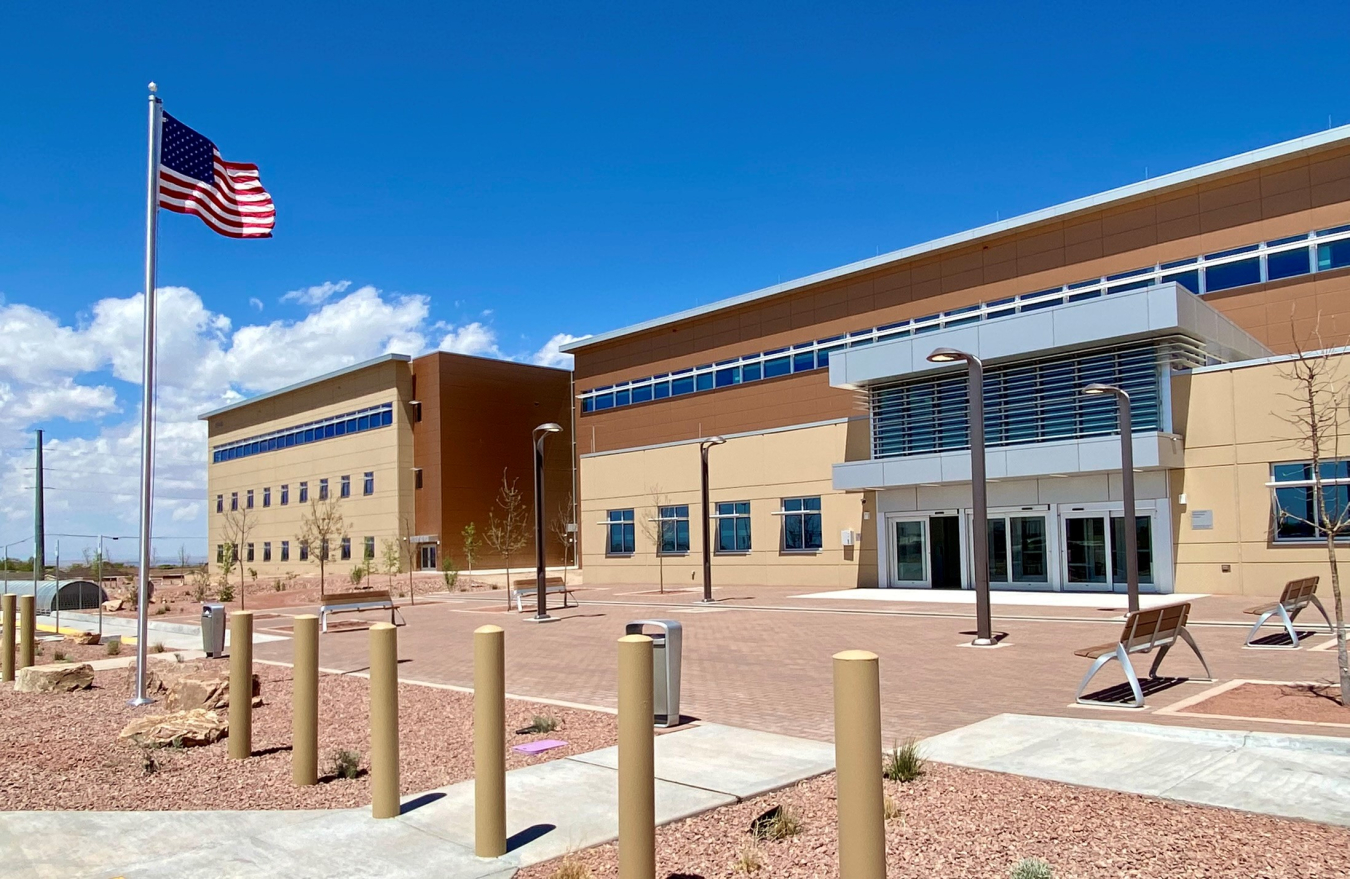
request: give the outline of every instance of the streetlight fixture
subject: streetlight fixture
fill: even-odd
[[[1123,518],[1124,544],[1128,610],[1133,613],[1139,610],[1139,583],[1137,533],[1132,437],[1132,419],[1129,394],[1120,387],[1102,383],[1092,383],[1085,386],[1082,392],[1085,396],[1094,397],[1115,395],[1118,406],[1118,427],[1120,435],[1122,478]]]
[[[535,499],[536,561],[536,613],[531,621],[538,622],[548,622],[556,619],[548,615],[546,593],[546,560],[544,490],[544,439],[550,434],[563,430],[559,424],[551,422],[537,426],[533,432]]]
[[[942,347],[934,350],[927,357],[928,361],[942,364],[960,362],[966,362],[968,374],[968,415],[971,458],[973,523],[972,540],[977,622],[977,632],[972,646],[993,646],[988,559],[988,526],[986,468],[984,439],[983,362],[973,354],[952,348]]]
[[[713,436],[700,442],[701,468],[702,533],[703,571],[703,597],[700,603],[713,604],[711,576],[711,543],[710,524],[712,516],[709,498],[709,480],[708,455],[710,447],[726,443],[722,436]]]

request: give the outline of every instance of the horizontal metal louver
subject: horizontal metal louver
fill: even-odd
[[[1117,431],[1116,403],[1113,397],[1091,398],[1080,393],[1085,385],[1096,382],[1118,385],[1130,394],[1134,430],[1158,430],[1163,423],[1161,379],[1173,368],[1188,368],[1207,362],[1203,351],[1191,339],[1175,338],[1138,345],[1098,349],[1054,357],[986,367],[984,382],[985,442],[991,447],[1113,434]],[[914,378],[869,387],[874,459],[969,449],[967,380],[963,372],[936,377]]]

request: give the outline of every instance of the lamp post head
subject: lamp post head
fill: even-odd
[[[562,431],[562,427],[558,424],[553,422],[538,425],[534,430],[534,432],[554,433]]]
[[[1083,388],[1082,393],[1086,396],[1097,396],[1114,395],[1128,398],[1128,394],[1122,389],[1113,385],[1102,383],[1090,383]]]
[[[972,356],[967,353],[956,349],[945,347],[941,347],[934,350],[927,356],[927,361],[935,363],[950,363],[969,360]]]
[[[701,447],[705,448],[717,445],[723,444],[726,442],[724,438],[720,436],[714,436],[706,439],[701,442]]]

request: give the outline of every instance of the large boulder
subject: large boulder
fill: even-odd
[[[58,663],[32,666],[18,670],[15,687],[17,692],[37,693],[52,692],[68,692],[91,688],[93,681],[93,670],[89,664]]]
[[[212,710],[227,708],[230,700],[230,681],[228,673],[204,671],[187,674],[177,679],[169,687],[166,703],[169,708],[175,710],[187,710],[197,708]],[[260,693],[261,689],[259,675],[252,675],[251,694],[254,705],[261,705]]]
[[[67,637],[73,644],[80,645],[96,645],[100,643],[101,637],[99,633],[94,630],[89,632],[76,632]]]
[[[125,603],[123,599],[118,598],[109,600],[102,602],[102,610],[109,613],[121,611]]]
[[[142,747],[192,747],[210,745],[228,735],[228,719],[212,711],[201,708],[164,714],[140,717],[127,724],[119,734],[118,743]]]

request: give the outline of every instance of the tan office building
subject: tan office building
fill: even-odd
[[[1286,424],[1281,360],[1318,325],[1328,343],[1350,337],[1350,128],[1339,128],[1081,199],[573,343],[581,498],[581,545],[587,582],[697,584],[701,575],[700,449],[703,439],[720,435],[726,443],[709,448],[714,582],[795,587],[971,588],[971,481],[965,365],[929,362],[935,348],[953,347],[983,360],[989,503],[989,562],[995,588],[1067,591],[1124,591],[1120,442],[1114,400],[1083,397],[1086,383],[1112,383],[1131,394],[1141,588],[1157,592],[1275,592],[1287,578],[1326,571],[1314,531],[1279,513],[1306,511],[1308,454]]]
[[[214,574],[233,543],[239,564],[265,578],[317,572],[317,547],[303,546],[304,521],[316,503],[336,502],[345,527],[329,550],[329,572],[341,577],[370,557],[379,567],[387,541],[398,542],[403,569],[438,570],[448,557],[461,569],[466,566],[461,533],[472,522],[482,538],[495,505],[503,476],[520,490],[531,536],[534,491],[532,430],[541,423],[557,422],[563,429],[545,442],[545,504],[551,517],[573,497],[569,374],[565,371],[436,351],[416,359],[393,353],[201,415],[209,426],[208,533]],[[496,568],[506,561],[481,544],[475,567]],[[533,566],[533,538],[511,561],[519,569]],[[556,540],[547,546],[550,565],[560,563],[565,550]],[[230,529],[242,517],[249,523],[243,540]]]

